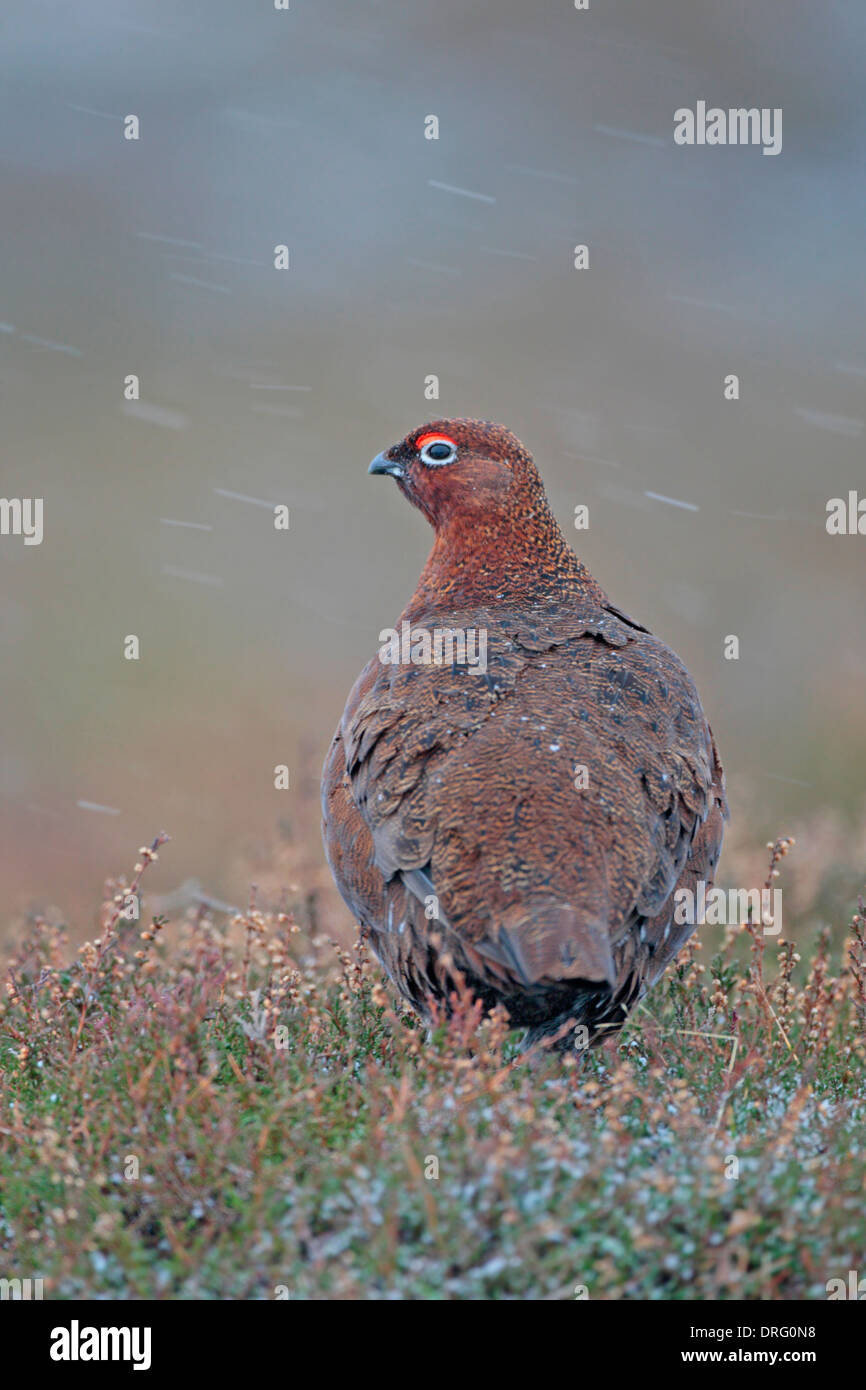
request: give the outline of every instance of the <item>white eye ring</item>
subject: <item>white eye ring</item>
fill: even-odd
[[[443,466],[455,461],[457,454],[457,449],[451,440],[443,437],[427,439],[419,454],[420,459],[426,464],[434,467]],[[447,456],[435,457],[430,454],[430,449],[441,449],[444,445],[449,451]]]

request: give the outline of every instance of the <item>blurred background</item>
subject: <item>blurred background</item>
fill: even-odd
[[[2,495],[44,498],[44,543],[0,537],[2,921],[39,910],[91,929],[104,876],[129,869],[137,848],[163,829],[172,834],[149,881],[168,900],[191,878],[217,899],[238,904],[277,844],[290,845],[300,892],[327,885],[317,828],[319,767],[350,686],[412,590],[432,538],[389,482],[366,477],[369,458],[430,417],[465,414],[503,421],[534,451],[560,522],[613,600],[665,638],[695,674],[727,768],[734,822],[731,847],[810,825],[809,843],[846,903],[866,874],[864,537],[827,536],[826,500],[865,487],[866,346],[863,279],[866,11],[859,1],[592,0],[589,12],[557,4],[293,0],[287,13],[262,0],[82,0],[65,7],[6,0],[0,26]],[[696,104],[783,108],[783,151],[674,146],[673,111]],[[290,505],[291,531],[277,532],[266,504]],[[589,245],[590,269],[572,269],[574,244]],[[726,374],[740,376],[740,401],[723,400]],[[274,765],[290,767],[291,790],[274,790]],[[124,377],[140,376],[140,401],[124,401]],[[572,530],[575,505],[589,506],[589,531]],[[740,636],[740,661],[723,659],[726,635]],[[141,660],[123,659],[126,635],[139,636]],[[274,269],[275,245],[290,247],[290,270]],[[126,115],[140,118],[140,139],[123,139]],[[439,140],[424,139],[425,116],[439,117]],[[429,374],[440,378],[440,400],[424,400]]]

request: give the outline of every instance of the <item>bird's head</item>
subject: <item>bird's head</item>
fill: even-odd
[[[507,428],[490,422],[470,419],[438,419],[410,432],[402,441],[377,455],[369,465],[369,473],[393,475],[404,495],[424,513],[436,530],[461,519],[479,524],[499,513],[527,511],[545,500],[543,487],[531,455]]]
[[[538,602],[543,596],[560,602],[564,594],[585,593],[589,587],[603,597],[603,593],[568,545],[549,506],[541,479],[531,455],[507,428],[490,422],[467,419],[438,419],[411,432],[401,442],[375,456],[368,471],[393,476],[404,495],[427,516],[437,535],[407,613],[425,611],[431,603],[486,602],[494,595],[498,600]]]

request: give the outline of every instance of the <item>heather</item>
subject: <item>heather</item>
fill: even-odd
[[[63,924],[36,918],[21,928],[0,1004],[0,1249],[5,1277],[43,1277],[50,1298],[733,1299],[826,1298],[826,1281],[866,1265],[866,1086],[866,928],[863,902],[836,926],[789,913],[782,938],[765,935],[760,924],[699,932],[614,1042],[582,1058],[525,1051],[501,1013],[483,1021],[465,993],[432,1032],[403,1010],[362,941],[334,940],[311,894],[280,865],[233,915],[194,906],[173,920],[147,911],[147,877],[173,847],[154,840],[128,878],[109,881],[97,933],[76,948]],[[802,848],[780,839],[771,848],[767,883],[782,883]],[[139,921],[127,920],[130,891],[142,896]]]

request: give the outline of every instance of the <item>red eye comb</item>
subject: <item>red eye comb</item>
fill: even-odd
[[[444,434],[434,432],[430,432],[424,434],[416,440],[415,446],[416,450],[420,452],[428,443],[435,441],[440,441],[448,443],[456,450],[458,446],[456,441]]]

